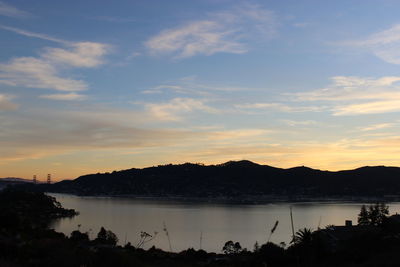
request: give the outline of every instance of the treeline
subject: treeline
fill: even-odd
[[[50,185],[35,185],[44,191],[68,193],[83,195],[128,195],[166,197],[171,196],[194,197],[223,197],[235,199],[244,199],[248,197],[267,196],[285,196],[296,197],[301,196],[320,197],[361,196],[382,197],[386,195],[397,195],[400,190],[400,168],[394,167],[365,167],[353,170],[333,172],[317,170],[305,167],[299,167],[287,169],[277,168],[265,165],[259,165],[249,161],[239,161],[207,166],[200,164],[193,164],[189,163],[177,165],[165,165],[140,169],[134,169],[85,175],[73,180],[60,182]]]

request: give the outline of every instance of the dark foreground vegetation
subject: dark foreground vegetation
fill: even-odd
[[[219,254],[211,253],[201,250],[188,249],[178,253],[163,251],[153,247],[147,250],[140,248],[144,243],[151,244],[151,236],[145,232],[141,233],[141,242],[134,247],[129,243],[123,246],[118,245],[118,238],[112,231],[101,228],[95,239],[90,239],[88,233],[80,232],[79,228],[67,236],[47,228],[48,222],[53,218],[57,218],[76,215],[76,211],[63,209],[55,198],[38,192],[34,193],[8,189],[0,192],[1,217],[0,222],[0,266],[8,267],[27,266],[167,266],[298,266],[399,266],[398,252],[400,251],[400,215],[389,216],[389,211],[387,206],[382,203],[361,208],[357,225],[337,226],[331,226],[313,231],[307,228],[299,230],[294,236],[291,244],[287,247],[269,242],[261,245],[255,244],[254,250],[250,251],[241,248],[239,242],[227,241]],[[279,227],[278,221],[271,230],[270,235]]]
[[[333,172],[317,170],[305,167],[299,167],[287,169],[277,168],[265,165],[261,165],[248,161],[239,161],[207,166],[200,164],[193,164],[189,163],[178,165],[165,165],[140,169],[131,169],[109,173],[84,175],[74,180],[64,181],[49,185],[41,184],[37,186],[25,184],[29,187],[34,187],[38,190],[49,192],[55,192],[82,195],[123,195],[153,197],[170,197],[220,199],[236,201],[267,201],[279,199],[290,200],[313,198],[353,198],[368,197],[396,199],[400,199],[400,168],[379,166],[375,167],[364,167],[353,170]]]

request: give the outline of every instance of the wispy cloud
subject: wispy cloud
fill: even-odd
[[[51,62],[41,59],[43,58],[25,57],[18,58],[15,58],[8,62],[0,64],[0,83],[12,86],[21,86],[31,88],[35,88],[52,89],[62,91],[77,91],[86,90],[88,87],[84,81],[67,78],[63,78],[59,76],[59,70],[57,66]]]
[[[89,68],[98,66],[104,63],[103,56],[106,55],[109,50],[109,46],[105,44],[92,42],[78,42],[70,45],[70,49],[54,48],[46,48],[44,53],[42,55],[43,58],[48,60],[52,62],[66,64],[75,67],[85,67]]]
[[[177,58],[185,58],[197,55],[210,55],[221,52],[239,54],[246,53],[249,49],[246,41],[254,36],[248,36],[256,32],[258,39],[264,39],[272,36],[275,29],[275,17],[272,12],[259,6],[251,5],[242,5],[242,6],[226,11],[211,14],[206,19],[202,20],[192,21],[182,26],[165,30],[148,40],[145,44],[152,54],[170,54]]]
[[[373,114],[393,112],[400,112],[400,99],[395,100],[374,101],[358,104],[353,104],[335,107],[333,115],[350,115]]]
[[[247,48],[242,44],[230,37],[236,32],[233,30],[226,30],[218,23],[214,21],[198,21],[180,28],[165,31],[154,37],[149,40],[145,45],[154,53],[175,53],[177,58],[181,58],[190,57],[198,54],[211,55],[220,52],[239,54],[247,52]]]
[[[25,30],[13,27],[6,26],[4,25],[0,25],[0,29],[13,32],[17,34],[22,35],[27,37],[36,38],[40,39],[54,42],[66,45],[71,44],[71,42],[61,39],[50,36],[45,34],[27,31]]]
[[[177,121],[182,120],[184,116],[191,112],[195,111],[199,111],[209,113],[217,113],[218,111],[214,108],[206,105],[204,100],[195,99],[191,98],[174,98],[168,102],[158,103],[146,103],[145,108],[156,118],[163,121]]]
[[[315,101],[319,100],[336,101],[370,99],[387,99],[400,98],[399,86],[400,76],[390,76],[378,78],[347,76],[337,76],[332,78],[332,84],[328,87],[312,91],[299,93],[291,95],[302,101]]]
[[[188,77],[184,77],[175,81],[169,82],[164,83],[148,89],[142,91],[142,93],[147,94],[155,94],[166,93],[170,94],[171,92],[179,94],[207,95],[219,92],[223,93],[230,92],[246,91],[247,92],[251,91],[258,90],[258,88],[254,88],[224,85],[213,84],[209,82],[199,81],[195,76],[190,76]]]
[[[101,21],[113,23],[124,23],[133,22],[137,21],[137,19],[129,17],[111,16],[95,16],[91,17],[88,17],[88,19],[96,20]]]
[[[397,124],[395,123],[382,123],[378,124],[375,124],[364,127],[363,127],[359,130],[364,131],[374,131],[384,129],[390,128],[395,126]]]
[[[305,28],[309,26],[311,24],[307,22],[297,22],[299,23],[295,23],[292,25],[296,28]]]
[[[50,99],[53,100],[70,101],[83,100],[87,98],[87,96],[85,95],[74,93],[70,93],[66,94],[55,94],[41,95],[40,98]]]
[[[237,129],[235,130],[226,130],[211,132],[208,135],[208,139],[211,140],[220,140],[218,141],[226,140],[231,141],[234,139],[245,139],[247,143],[250,140],[247,138],[252,138],[253,143],[254,142],[254,138],[258,137],[262,137],[272,132],[270,131],[272,130],[258,129]]]
[[[31,17],[31,14],[27,12],[10,5],[2,1],[0,1],[0,15],[3,16],[11,17],[16,18],[22,18]]]
[[[361,40],[355,40],[342,42],[342,44],[349,46],[366,49],[374,54],[381,59],[389,63],[394,64],[400,64],[400,24],[396,24],[390,28],[373,34],[366,38]]]
[[[336,116],[353,115],[374,114],[400,111],[400,76],[386,76],[378,78],[347,76],[337,76],[331,78],[332,82],[328,87],[315,90],[296,93],[284,93],[285,102],[258,102],[252,103],[236,104],[235,108],[242,111],[247,111],[251,113],[258,113],[263,110],[274,110],[280,112],[292,113],[301,112],[320,112],[327,111]],[[309,102],[313,102],[312,106]]]
[[[0,111],[13,110],[17,109],[18,107],[19,106],[11,101],[11,100],[13,97],[13,96],[2,94],[0,94]]]
[[[236,108],[242,110],[276,110],[282,112],[289,112],[287,113],[296,112],[316,112],[324,110],[324,107],[316,106],[298,106],[280,103],[249,103],[245,104],[239,104],[235,105]]]
[[[31,88],[35,88],[52,89],[62,91],[79,91],[89,89],[85,81],[62,77],[60,74],[64,68],[69,67],[92,68],[100,65],[104,63],[103,57],[109,52],[110,46],[106,44],[91,42],[71,42],[49,36],[44,34],[25,31],[20,29],[1,26],[1,29],[9,30],[21,35],[33,38],[37,38],[52,41],[63,45],[63,48],[45,47],[38,57],[22,57],[14,58],[9,61],[4,63],[0,63],[0,83],[12,86],[21,86]],[[73,95],[69,95],[71,101]],[[48,97],[50,100],[54,98]]]
[[[302,126],[307,126],[316,125],[317,123],[316,121],[310,120],[299,121],[289,120],[283,120],[284,123],[288,125],[293,127]]]
[[[332,78],[333,83],[328,87],[312,91],[293,94],[289,96],[294,96],[296,101],[315,101],[322,102],[330,106],[333,115],[352,115],[371,114],[393,112],[400,111],[400,77],[394,76],[390,76],[378,78],[362,77],[353,77],[340,76]]]

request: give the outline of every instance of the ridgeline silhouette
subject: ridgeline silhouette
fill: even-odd
[[[355,197],[388,197],[395,201],[400,191],[400,168],[380,166],[372,167],[364,167],[352,170],[339,171],[335,172],[312,169],[304,166],[286,169],[272,167],[267,165],[261,165],[248,161],[231,161],[217,165],[207,165],[187,163],[176,165],[171,164],[139,169],[134,168],[110,173],[101,173],[85,175],[73,180],[66,180],[50,185],[43,184],[39,185],[23,185],[29,187],[35,186],[40,191],[67,193],[81,195],[122,195],[156,197],[220,198],[226,198],[232,200],[239,200],[259,198],[279,198],[294,199],[298,198]]]

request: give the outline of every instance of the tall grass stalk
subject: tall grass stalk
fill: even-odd
[[[270,232],[267,242],[268,243],[269,242],[272,235],[275,231],[279,223],[279,221],[277,220],[274,225]]]
[[[167,237],[169,245],[170,252],[172,252],[172,248],[169,234],[165,221],[163,223],[163,230],[165,233]]]

